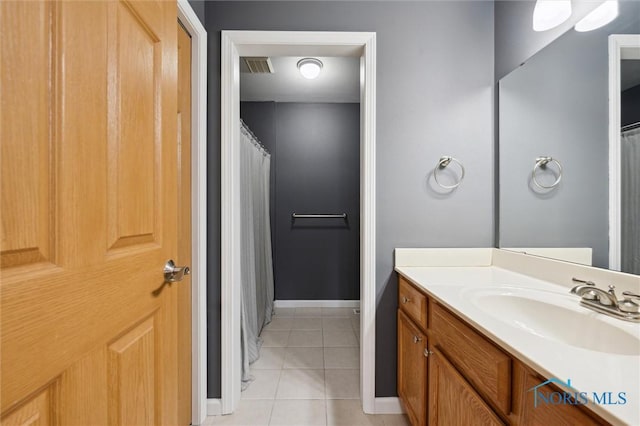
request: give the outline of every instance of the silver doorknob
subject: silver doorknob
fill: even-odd
[[[175,265],[174,261],[171,259],[167,261],[167,262],[164,268],[164,276],[165,282],[178,282],[182,280],[184,275],[190,275],[190,268],[187,266],[179,267]]]

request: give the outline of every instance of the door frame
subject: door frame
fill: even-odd
[[[621,204],[621,85],[620,77],[621,61],[625,59],[640,59],[640,35],[631,34],[617,35],[609,35],[608,47],[609,63],[609,193],[609,269],[620,270],[621,266],[621,222],[620,218]]]
[[[206,314],[206,292],[207,272],[206,267],[207,243],[207,213],[206,209],[207,193],[207,167],[206,163],[207,143],[206,131],[207,127],[207,32],[187,0],[177,0],[178,19],[192,38],[192,68],[191,72],[192,100],[192,126],[191,130],[192,140],[192,236],[192,334],[192,424],[197,425],[203,423],[206,417],[207,389]]]
[[[240,203],[239,142],[240,120],[240,98],[239,94],[240,56],[353,56],[361,58],[361,114],[360,168],[361,172],[360,207],[361,222],[360,235],[360,294],[361,304],[360,387],[363,410],[367,413],[375,413],[375,322],[376,300],[375,260],[376,205],[375,201],[376,137],[376,32],[313,32],[291,31],[222,31],[221,36],[221,298],[223,302],[221,308],[221,415],[235,412],[240,399],[241,387],[240,316]]]

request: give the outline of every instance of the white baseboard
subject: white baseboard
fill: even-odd
[[[375,414],[403,414],[404,410],[398,397],[375,397]],[[207,401],[207,416],[221,416],[221,399],[208,398]]]
[[[275,308],[291,308],[314,307],[335,308],[339,307],[346,308],[360,308],[360,300],[275,300],[274,305]]]
[[[398,397],[375,397],[375,414],[403,414],[404,410],[400,401]]]
[[[207,412],[207,416],[220,416],[222,412],[221,407],[221,401],[220,399],[208,398],[207,401],[206,406]]]

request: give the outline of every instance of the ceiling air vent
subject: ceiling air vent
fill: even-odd
[[[252,73],[272,73],[274,72],[272,64],[269,57],[243,57],[244,60],[249,72]]]

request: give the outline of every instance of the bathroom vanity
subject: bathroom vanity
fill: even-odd
[[[413,425],[556,425],[640,424],[640,324],[609,317],[580,306],[580,298],[569,293],[575,276],[604,284],[615,283],[619,292],[640,290],[640,277],[495,249],[396,249],[396,270],[398,274],[398,394]]]

